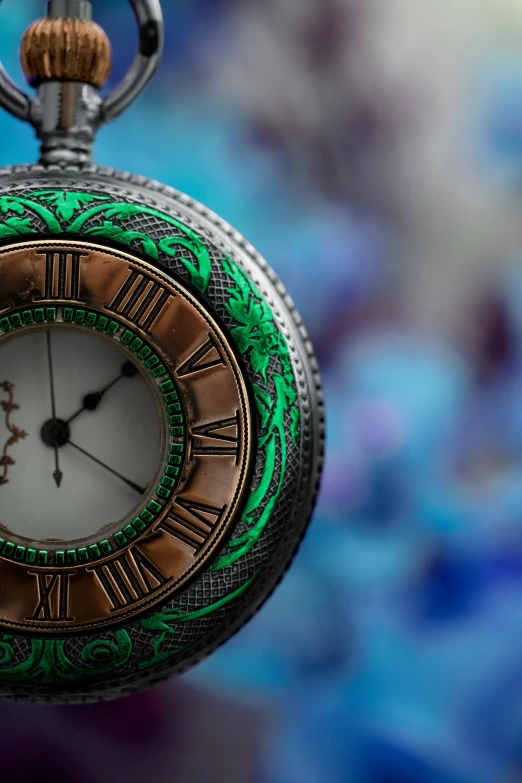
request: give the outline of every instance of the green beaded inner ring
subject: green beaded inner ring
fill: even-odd
[[[39,566],[68,567],[98,560],[140,538],[149,528],[162,511],[178,485],[186,455],[186,418],[180,394],[175,381],[158,351],[112,316],[108,317],[96,310],[71,307],[33,307],[14,312],[0,320],[0,341],[3,334],[7,334],[44,324],[63,324],[78,327],[111,337],[131,352],[151,377],[161,396],[165,407],[169,425],[168,452],[161,471],[161,479],[154,491],[154,497],[148,499],[137,516],[127,524],[106,538],[87,546],[64,550],[54,550],[25,547],[0,537],[0,557]]]

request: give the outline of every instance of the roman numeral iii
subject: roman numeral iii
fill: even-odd
[[[46,262],[45,269],[45,277],[43,289],[43,296],[35,299],[66,301],[72,300],[80,302],[81,279],[81,258],[88,254],[77,253],[59,252],[53,250],[45,253]]]

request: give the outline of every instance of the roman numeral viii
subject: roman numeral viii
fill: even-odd
[[[221,522],[227,506],[220,508],[190,500],[178,498],[175,504],[168,515],[157,528],[162,530],[193,549],[195,554],[199,553],[209,540],[215,529]]]
[[[42,297],[36,299],[53,300],[70,300],[81,301],[80,296],[80,270],[81,258],[87,254],[76,252],[57,252],[53,250],[45,253],[46,262],[45,271],[44,292]]]
[[[171,294],[160,285],[138,271],[131,269],[125,282],[107,309],[125,317],[146,331],[150,330],[170,298]]]
[[[191,440],[189,450],[189,460],[197,456],[233,456],[237,465],[239,461],[240,449],[240,429],[239,410],[234,417],[198,427],[191,428]]]
[[[112,605],[111,613],[133,605],[164,587],[170,581],[136,546],[132,549],[108,562],[88,569],[95,574]]]
[[[31,620],[57,622],[73,622],[75,619],[68,616],[69,604],[70,578],[75,575],[76,571],[62,571],[53,573],[28,572],[37,579],[38,597],[38,603],[32,617],[26,619]]]

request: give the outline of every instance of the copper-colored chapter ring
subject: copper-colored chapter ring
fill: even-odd
[[[181,284],[163,275],[156,268],[126,253],[83,242],[52,240],[38,240],[0,249],[0,320],[27,308],[52,306],[57,314],[52,329],[66,328],[64,308],[85,308],[116,317],[124,328],[115,339],[122,339],[125,328],[148,343],[162,358],[177,386],[186,415],[186,454],[178,485],[145,533],[95,561],[64,568],[27,564],[0,553],[0,628],[41,635],[77,633],[124,622],[170,598],[217,557],[237,522],[247,495],[254,448],[254,427],[247,383],[229,340],[210,312]],[[74,286],[67,266],[80,254],[81,262]],[[14,339],[23,332],[13,331],[0,339]],[[161,404],[161,378],[156,379],[158,399]],[[26,330],[37,330],[41,326],[33,322]],[[120,527],[125,521],[114,521]]]

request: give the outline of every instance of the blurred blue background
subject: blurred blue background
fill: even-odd
[[[291,572],[261,613],[217,654],[182,679],[120,703],[86,707],[1,706],[2,780],[198,783],[515,783],[522,781],[522,65],[522,2],[509,0],[165,0],[167,48],[160,76],[125,117],[99,134],[96,161],[159,179],[210,205],[256,244],[285,282],[308,324],[323,370],[328,404],[329,446],[323,490],[314,523]],[[114,48],[114,86],[130,63],[136,46],[135,24],[127,0],[94,0],[95,19],[109,32]],[[22,81],[17,50],[22,31],[43,12],[43,0],[4,0],[1,7],[0,57],[11,73]],[[34,161],[38,153],[30,128],[0,114],[0,165]]]

